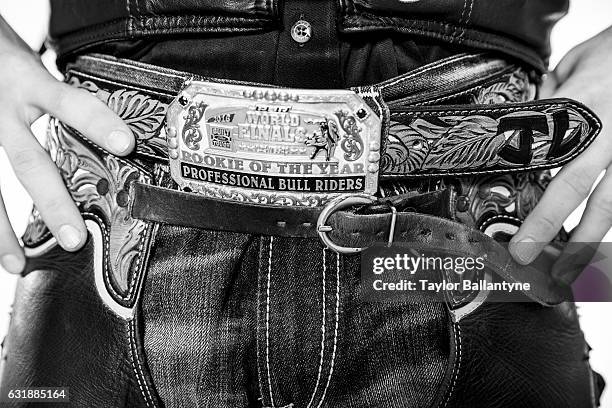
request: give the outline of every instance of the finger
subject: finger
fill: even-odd
[[[557,76],[560,82],[563,83],[583,67],[598,68],[602,70],[607,74],[609,64],[612,60],[612,56],[607,52],[612,35],[612,29],[608,28],[598,34],[594,37],[576,46],[565,55],[556,68]],[[606,76],[598,78],[600,80]]]
[[[25,266],[25,258],[23,252],[19,243],[11,226],[1,194],[0,195],[0,262],[6,271],[13,274],[18,274],[22,272]]]
[[[606,170],[606,173],[591,195],[587,203],[585,211],[578,226],[573,230],[570,242],[601,242],[609,230],[612,225],[612,166]]]
[[[584,52],[585,44],[580,44],[569,51],[561,60],[557,65],[554,71],[557,79],[559,83],[565,83],[568,78],[574,73],[579,63]]]
[[[29,130],[26,125],[16,125],[5,127],[6,134],[2,135],[2,143],[17,177],[31,196],[47,226],[65,250],[72,251],[80,249],[86,241],[86,229],[82,218],[67,190],[57,168]]]
[[[93,142],[115,155],[124,156],[130,153],[135,145],[135,139],[130,129],[117,114],[116,114],[100,100],[88,92],[59,82],[53,78],[46,82],[48,89],[44,92],[47,96],[43,98],[40,108],[77,130]]]
[[[567,218],[587,197],[600,172],[609,165],[608,153],[593,144],[586,152],[573,162],[565,166],[551,182],[539,203],[525,220],[518,232],[512,239],[509,245],[510,252],[518,263],[525,264],[532,263],[545,246],[556,236]],[[609,141],[599,145],[610,145]]]
[[[601,242],[612,226],[612,168],[608,168],[605,175],[590,196],[584,213],[578,226],[573,230],[570,241],[562,255],[552,268],[553,277],[562,282],[569,284],[575,281],[591,260],[597,246]]]
[[[573,77],[568,80],[557,88],[551,98],[570,98],[578,101],[586,105],[592,109],[598,109],[603,104],[607,104],[599,88],[585,87],[584,83],[589,83],[595,79],[594,74],[588,73],[584,73],[579,76]],[[604,112],[600,110],[594,112],[599,115]]]

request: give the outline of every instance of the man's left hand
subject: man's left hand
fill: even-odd
[[[588,197],[586,209],[578,226],[572,231],[571,242],[580,243],[600,243],[612,226],[612,131],[606,126],[612,126],[612,61],[612,26],[601,33],[570,51],[559,64],[556,69],[547,76],[542,87],[542,98],[567,97],[581,102],[589,107],[601,118],[604,125],[603,132],[586,151],[560,171],[553,179],[538,205],[528,217],[509,245],[510,252],[518,262],[525,265],[533,262],[546,245],[556,236],[571,213]],[[563,264],[574,254],[564,253],[553,268],[553,276],[562,282],[571,283],[577,278],[577,269],[563,268]],[[589,195],[602,171],[606,174],[590,196]]]

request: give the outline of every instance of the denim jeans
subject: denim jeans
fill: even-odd
[[[426,406],[441,384],[448,357],[447,324],[442,304],[413,305],[409,304],[362,304],[356,299],[359,283],[359,269],[355,259],[345,259],[325,249],[315,240],[262,237],[230,233],[219,233],[172,227],[162,227],[157,238],[158,249],[151,264],[143,295],[143,316],[147,326],[144,338],[144,345],[154,381],[166,406],[320,406],[325,402],[329,406]]]

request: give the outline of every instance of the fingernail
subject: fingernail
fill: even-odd
[[[107,138],[107,142],[112,151],[116,153],[124,153],[130,148],[131,144],[131,136],[122,131],[114,131],[109,134]]]
[[[1,262],[4,269],[8,272],[12,274],[20,274],[23,270],[25,266],[24,260],[17,256],[12,254],[8,254],[3,256]]]
[[[516,261],[524,265],[527,265],[533,262],[536,258],[539,252],[535,241],[531,238],[525,238],[520,241],[516,242],[512,242],[509,244],[509,248]]]
[[[81,234],[78,229],[70,225],[64,225],[59,229],[58,238],[63,248],[68,250],[75,249],[81,244]]]

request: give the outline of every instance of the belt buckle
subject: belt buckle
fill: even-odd
[[[328,235],[329,232],[333,231],[333,227],[326,225],[329,218],[334,212],[357,205],[364,204],[370,204],[376,202],[377,198],[371,195],[359,194],[345,197],[339,196],[329,202],[321,212],[317,221],[317,231],[322,242],[327,248],[339,254],[354,254],[359,253],[365,250],[365,248],[345,247],[335,244]]]
[[[333,227],[326,224],[332,214],[340,210],[358,205],[372,204],[379,201],[378,197],[362,194],[352,196],[339,196],[328,203],[321,212],[317,221],[317,231],[320,239],[327,248],[339,254],[356,254],[364,251],[368,248],[348,247],[341,246],[332,241],[328,234],[333,231]],[[387,247],[391,247],[394,241],[398,214],[397,209],[389,202],[387,204],[391,212],[391,217],[388,236]]]
[[[273,88],[202,81],[190,81],[168,108],[166,133],[168,141],[171,176],[183,190],[220,199],[275,205],[322,206],[339,196],[350,196],[358,194],[373,195],[377,192],[381,142],[381,120],[360,96],[349,90],[320,90]]]

